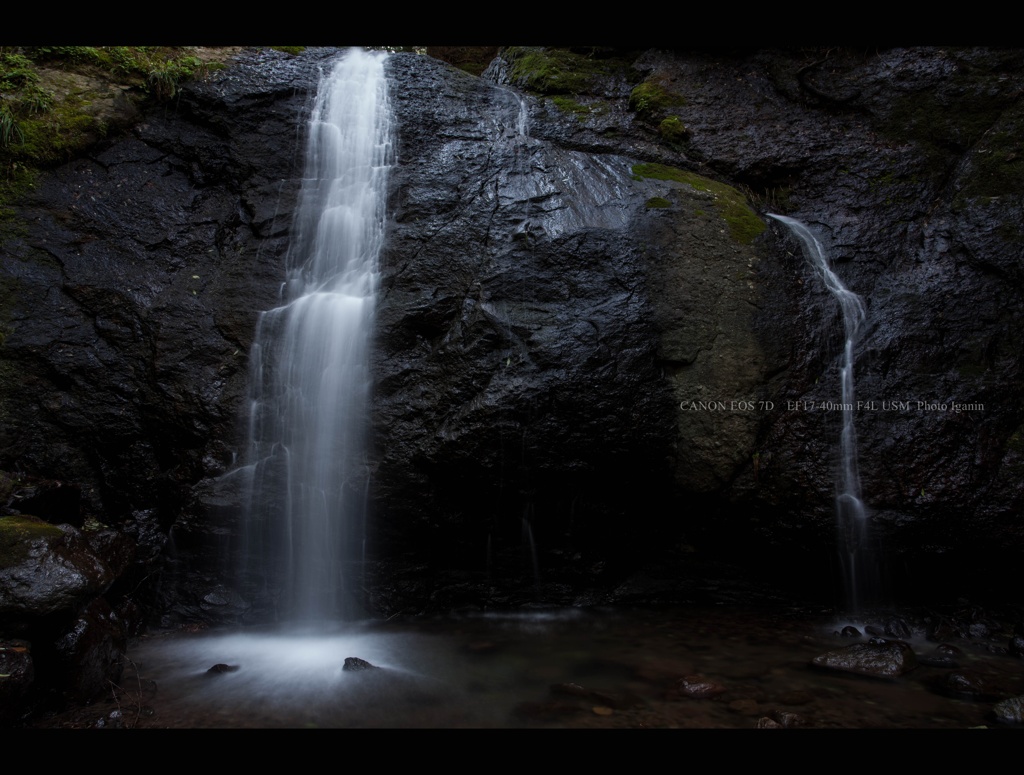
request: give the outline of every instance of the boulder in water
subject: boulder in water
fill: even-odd
[[[838,671],[879,678],[894,678],[913,670],[917,665],[917,659],[910,645],[899,640],[887,641],[874,638],[870,643],[855,644],[839,649],[829,651],[811,660],[812,666]]]

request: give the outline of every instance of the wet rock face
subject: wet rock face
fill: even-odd
[[[864,498],[883,543],[913,557],[916,546],[941,547],[960,557],[992,538],[1020,547],[1022,535],[1018,514],[1023,493],[1019,476],[1021,411],[1013,397],[1021,381],[1021,267],[1019,146],[1021,53],[977,50],[897,49],[877,52],[757,53],[744,60],[716,57],[658,57],[651,66],[688,99],[677,113],[691,131],[691,145],[717,170],[765,195],[767,207],[781,207],[818,230],[846,286],[863,297],[868,311],[867,328],[856,345],[856,401],[871,402],[855,414]],[[830,524],[838,413],[781,410],[775,413],[758,451],[760,464],[744,470],[730,489],[730,497],[777,516],[776,536],[795,525]],[[766,318],[802,332],[777,395],[783,401],[839,402],[838,367],[842,346],[837,307],[806,274],[798,294],[794,286],[775,296]],[[956,514],[972,514],[970,528]]]
[[[318,61],[312,56],[287,68],[287,57],[266,52],[183,92],[172,106],[147,115],[128,136],[46,174],[17,212],[28,230],[3,234],[0,315],[6,333],[0,366],[3,421],[0,427],[1,466],[32,472],[62,471],[62,477],[80,484],[84,511],[108,525],[133,520],[133,513],[158,507],[166,530],[194,482],[231,466],[238,407],[245,390],[247,353],[258,310],[273,304],[290,218],[297,117]]]
[[[832,544],[838,413],[787,408],[788,402],[838,402],[841,337],[834,301],[777,224],[752,241],[735,240],[706,188],[634,173],[637,163],[655,162],[748,187],[765,210],[781,210],[808,223],[823,238],[845,283],[865,299],[869,323],[857,346],[856,399],[877,404],[856,414],[865,501],[886,544],[907,554],[972,548],[996,569],[993,553],[1024,546],[1019,517],[1024,497],[1024,417],[1020,411],[1022,303],[1019,145],[1024,62],[1016,51],[893,49],[873,52],[631,53],[626,66],[594,74],[578,102],[510,90],[508,62],[478,79],[428,57],[400,53],[388,61],[397,131],[377,324],[370,530],[374,552],[414,574],[449,566],[460,572],[567,570],[559,595],[571,601],[605,559],[636,559],[671,535],[699,528],[730,550],[743,535],[804,551]],[[172,106],[152,111],[128,134],[52,171],[17,208],[20,226],[0,232],[0,468],[69,484],[76,504],[35,502],[48,512],[71,508],[130,537],[134,555],[105,538],[120,568],[163,561],[172,527],[176,553],[156,608],[192,600],[190,611],[244,610],[247,603],[202,605],[223,581],[206,572],[223,562],[238,513],[239,489],[220,476],[235,465],[255,317],[276,303],[300,173],[306,100],[333,51],[310,50],[298,57],[260,51],[184,90]],[[693,401],[771,401],[774,409],[691,410]],[[630,100],[642,82],[670,95],[660,108]],[[421,580],[408,586],[427,598],[436,591]]]
[[[628,157],[594,157],[530,137],[531,107],[515,93],[423,57],[396,55],[389,60],[399,163],[392,172],[390,205],[393,221],[383,260],[374,367],[378,382],[373,418],[380,465],[375,475],[377,514],[398,535],[420,520],[450,540],[483,547],[510,539],[519,553],[524,516],[541,533],[571,532],[573,510],[605,524],[663,491],[674,442],[671,398],[657,362],[658,344],[643,252],[632,226],[647,196],[631,177]]]
[[[259,311],[275,304],[300,164],[301,121],[306,93],[315,86],[319,67],[334,51],[311,51],[301,59],[267,51],[249,54],[233,66],[183,90],[174,102],[145,116],[129,133],[47,174],[17,209],[18,225],[0,235],[0,470],[25,472],[10,494],[10,510],[25,512],[36,506],[54,521],[82,523],[84,517],[113,527],[138,550],[127,557],[121,539],[102,538],[117,574],[162,560],[170,528],[176,523],[184,550],[207,546],[198,538],[214,527],[190,489],[199,481],[225,473],[236,460],[240,408],[246,391],[248,352]],[[167,605],[186,575],[175,575],[157,599],[141,578],[157,579],[149,568],[132,584],[150,607]],[[74,503],[57,503],[37,482],[55,478],[77,497]]]

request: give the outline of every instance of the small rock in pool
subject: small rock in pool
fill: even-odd
[[[222,663],[218,663],[208,669],[207,674],[218,674],[234,672],[240,669],[240,665],[230,665]]]
[[[857,638],[861,637],[861,633],[859,629],[850,625],[848,625],[843,627],[840,633],[841,637],[850,637]]]
[[[358,671],[372,669],[380,669],[370,663],[362,659],[354,657],[349,657],[344,660],[343,671]]]

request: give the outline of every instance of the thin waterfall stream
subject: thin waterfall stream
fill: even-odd
[[[827,289],[839,303],[843,317],[845,341],[842,363],[840,370],[842,425],[839,447],[839,467],[837,479],[836,510],[840,560],[842,567],[847,608],[852,612],[857,612],[862,604],[870,559],[868,541],[869,521],[862,497],[858,460],[857,438],[854,420],[854,346],[866,319],[866,311],[862,300],[857,294],[849,290],[831,268],[827,252],[813,232],[802,222],[782,215],[766,214],[782,223],[800,240],[807,258],[823,281]]]
[[[365,452],[370,391],[369,352],[378,279],[378,259],[384,238],[387,172],[392,160],[391,121],[382,53],[352,49],[321,79],[310,119],[305,169],[279,306],[261,314],[251,358],[248,462],[251,479],[244,530],[246,573],[266,588],[260,591],[274,599],[279,619],[321,621],[359,616],[367,483]]]

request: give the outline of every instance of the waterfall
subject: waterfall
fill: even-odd
[[[840,373],[842,425],[839,447],[839,466],[836,501],[840,559],[843,571],[847,607],[852,611],[860,609],[869,563],[868,529],[869,523],[861,494],[856,432],[854,421],[854,345],[866,318],[866,312],[861,298],[847,288],[832,270],[825,250],[817,238],[805,224],[786,216],[767,214],[785,225],[802,243],[806,257],[814,267],[829,291],[839,303],[843,317],[845,338],[844,351]]]
[[[366,444],[370,390],[369,353],[378,278],[378,258],[384,240],[387,172],[392,160],[391,123],[384,69],[385,54],[352,49],[321,79],[310,119],[304,172],[279,306],[260,315],[251,357],[248,462],[250,478],[245,525],[245,577],[258,580],[282,618],[313,621],[358,615],[364,547],[367,471]]]

